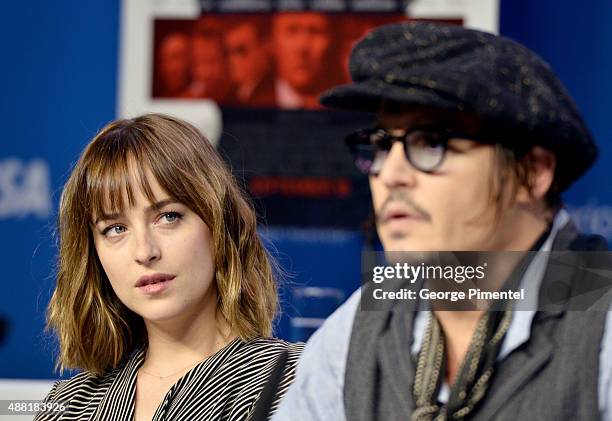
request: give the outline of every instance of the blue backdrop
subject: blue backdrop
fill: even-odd
[[[0,314],[9,324],[8,334],[0,347],[0,377],[53,378],[52,342],[43,334],[44,313],[53,283],[54,239],[51,235],[60,191],[71,164],[89,138],[109,120],[115,118],[119,38],[119,2],[106,0],[49,2],[25,0],[5,3],[0,34],[4,47],[0,78],[3,82],[0,103],[2,130],[0,137],[0,257],[4,274],[0,296]],[[531,47],[551,63],[567,86],[584,114],[601,147],[601,158],[594,168],[565,195],[582,228],[612,236],[612,188],[608,182],[609,169],[612,164],[612,146],[608,113],[612,106],[612,57],[608,54],[612,46],[612,3],[607,0],[594,0],[578,5],[570,0],[501,0],[501,32]],[[293,275],[292,282],[323,286],[337,286],[347,293],[357,287],[361,236],[356,232],[275,230],[268,233],[285,265]],[[290,331],[286,318],[280,325],[281,334],[289,337]]]

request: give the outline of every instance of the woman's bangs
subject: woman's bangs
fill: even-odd
[[[114,150],[102,151],[98,154],[94,154],[86,176],[86,195],[92,217],[97,218],[114,214],[123,214],[127,208],[134,206],[135,202],[135,189],[139,189],[152,204],[156,200],[146,176],[147,159],[135,150],[126,145],[122,146]]]

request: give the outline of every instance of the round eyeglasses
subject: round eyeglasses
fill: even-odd
[[[377,175],[380,171],[394,142],[399,141],[403,143],[406,158],[414,168],[427,173],[433,172],[443,163],[450,139],[454,138],[475,139],[475,136],[444,128],[426,127],[414,127],[407,131],[397,130],[390,132],[384,129],[376,128],[359,130],[348,136],[345,140],[351,151],[356,165],[361,172],[371,175]]]

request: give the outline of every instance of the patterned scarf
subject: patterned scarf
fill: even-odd
[[[416,361],[416,370],[413,387],[413,395],[416,408],[411,416],[410,421],[457,421],[466,419],[485,395],[494,372],[495,363],[504,337],[509,328],[512,318],[512,303],[507,301],[504,311],[487,311],[480,318],[464,359],[451,389],[448,402],[444,405],[438,402],[437,397],[445,375],[446,358],[444,333],[432,311],[425,333],[422,346]],[[518,286],[532,258],[529,252],[517,266],[514,272],[507,281],[505,286],[510,288]],[[550,233],[551,225],[531,247],[531,251],[539,250]]]
[[[413,391],[416,408],[411,417],[411,421],[435,421],[462,420],[469,415],[478,403],[485,395],[494,370],[494,364],[503,338],[509,327],[512,316],[512,311],[508,309],[502,312],[486,312],[480,319],[473,337],[456,379],[451,388],[449,401],[441,406],[437,401],[438,391],[445,376],[444,372],[445,364],[445,344],[444,335],[438,322],[432,312],[426,331],[422,347],[418,355]]]

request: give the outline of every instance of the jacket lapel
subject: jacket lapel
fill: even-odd
[[[489,399],[485,398],[482,406],[476,415],[478,419],[488,420],[495,419],[496,413],[506,404],[510,402],[512,397],[540,371],[550,360],[553,354],[554,347],[553,343],[548,335],[539,335],[535,338],[532,338],[526,347],[511,353],[506,360],[513,359],[512,369],[508,364],[502,364],[494,374],[490,389],[486,392]],[[520,367],[520,369],[513,369],[516,367]]]
[[[415,368],[410,353],[412,338],[412,333],[415,311],[393,311],[391,316],[388,330],[382,335],[378,344],[378,357],[381,374],[382,385],[386,393],[381,393],[380,400],[385,400],[389,402],[379,402],[379,405],[395,408],[394,414],[411,414],[415,408],[412,391],[412,380],[415,374]]]
[[[554,344],[550,327],[554,325],[546,320],[562,317],[565,310],[564,304],[569,296],[571,288],[558,288],[559,285],[571,285],[576,272],[577,265],[567,261],[568,265],[562,270],[548,263],[540,289],[538,301],[538,307],[547,302],[545,311],[538,311],[532,323],[530,339],[527,343],[507,356],[505,360],[506,364],[502,364],[497,367],[487,395],[496,399],[484,399],[483,405],[478,412],[478,419],[494,419],[496,413],[526,384],[552,359]],[[567,251],[578,236],[578,232],[574,223],[570,221],[558,231],[552,246],[552,252]],[[551,284],[558,294],[551,300],[546,291],[551,291]],[[534,329],[539,329],[539,335],[533,335]],[[573,256],[568,251],[568,260]],[[512,359],[512,364],[507,363]]]

